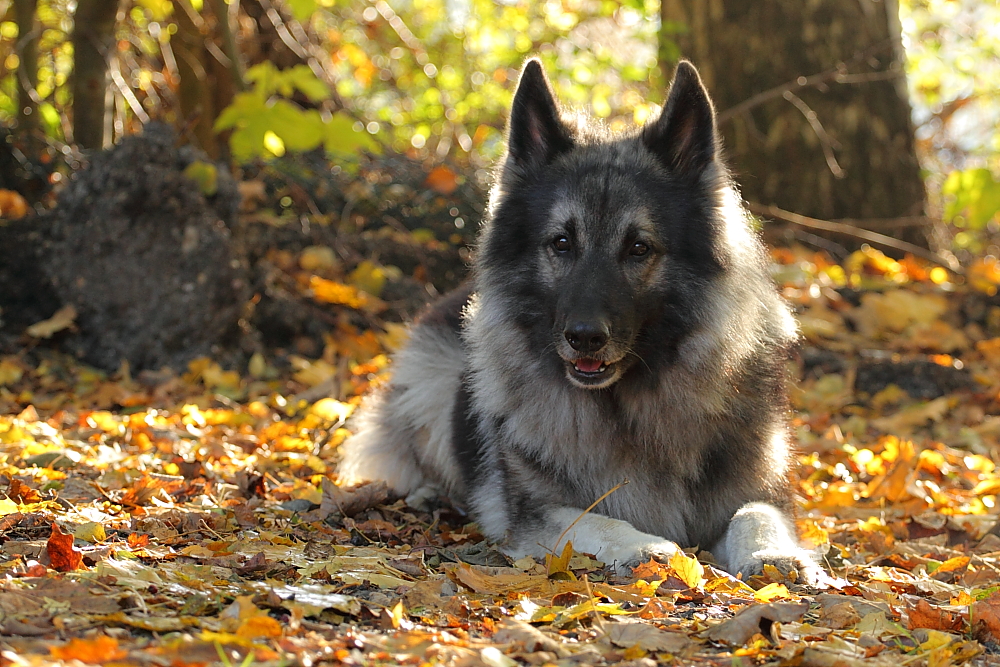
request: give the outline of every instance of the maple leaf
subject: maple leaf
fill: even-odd
[[[46,545],[51,568],[61,572],[69,572],[79,569],[82,565],[82,553],[73,546],[74,538],[72,534],[62,532],[58,524],[53,522],[51,533]]]

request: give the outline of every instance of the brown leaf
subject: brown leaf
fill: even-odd
[[[626,648],[637,646],[647,651],[678,653],[693,643],[684,633],[663,630],[651,625],[637,622],[633,623],[612,623],[606,624],[605,628],[610,641],[619,647]]]
[[[966,621],[960,615],[942,607],[933,605],[924,599],[919,599],[915,605],[907,607],[909,629],[923,628],[951,632],[962,632]]]
[[[55,313],[49,318],[29,326],[25,331],[29,336],[36,338],[50,338],[56,333],[72,326],[74,321],[77,316],[77,311],[73,305],[66,305]]]
[[[309,515],[319,515],[319,518],[309,520],[322,520],[333,514],[351,517],[385,502],[389,494],[388,486],[383,482],[366,482],[356,486],[347,488],[339,487],[325,477],[322,482],[322,496],[320,508],[309,513]]]
[[[1000,642],[1000,592],[994,592],[988,597],[974,603],[970,609],[970,615],[975,625],[976,636],[986,635],[988,639],[994,642]]]
[[[757,633],[768,634],[768,628],[771,622],[780,622],[785,623],[799,620],[805,614],[809,607],[809,603],[778,603],[754,604],[744,609],[731,619],[714,626],[708,630],[707,635],[710,639],[727,643],[733,645],[742,645],[752,636]]]
[[[8,498],[21,504],[34,503],[40,502],[42,498],[37,490],[34,489],[25,483],[15,478],[12,478],[8,487],[7,492]]]
[[[61,572],[69,572],[80,568],[82,564],[82,552],[73,547],[74,538],[72,534],[63,533],[58,524],[52,523],[52,530],[46,546],[51,568]]]
[[[821,618],[824,626],[833,629],[843,629],[856,625],[862,618],[849,602],[842,602],[822,609]]]
[[[511,619],[506,619],[492,638],[499,644],[512,644],[522,651],[528,653],[533,653],[539,651],[547,651],[562,657],[568,655],[569,651],[557,640],[525,622]]]

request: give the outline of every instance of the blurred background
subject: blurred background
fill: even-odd
[[[529,55],[541,56],[561,99],[619,127],[643,122],[657,107],[678,57],[691,58],[700,69],[721,113],[720,127],[747,200],[811,217],[843,220],[941,251],[992,251],[1000,189],[996,177],[1000,152],[1000,7],[988,0],[819,1],[810,3],[670,0],[549,0],[542,2],[467,0],[123,0],[3,0],[0,9],[0,122],[30,161],[44,153],[73,165],[82,150],[105,148],[154,120],[164,121],[213,158],[242,163],[320,148],[338,164],[347,165],[365,152],[392,152],[429,162],[450,164],[481,187],[488,186],[488,168],[501,152],[504,115],[521,62]],[[8,165],[4,183],[36,202],[45,184],[18,184]]]
[[[967,283],[992,300],[1000,280],[1000,5],[987,0],[813,0],[807,3],[778,0],[505,0],[0,0],[0,246],[6,249],[0,265],[0,350],[17,353],[46,341],[105,371],[186,367],[207,357],[266,378],[270,361],[299,370],[312,386],[337,376],[345,396],[364,388],[344,362],[365,363],[399,341],[391,326],[411,318],[424,303],[463,280],[485,205],[493,165],[502,153],[506,113],[521,65],[528,56],[540,57],[564,106],[583,110],[615,130],[641,124],[657,113],[676,64],[682,56],[695,62],[716,104],[726,154],[746,202],[771,245],[791,248],[774,271],[780,285],[817,272],[837,291],[869,287],[868,273],[901,281],[925,279],[944,289]]]

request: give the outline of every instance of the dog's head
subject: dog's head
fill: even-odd
[[[491,200],[491,215],[484,228],[476,264],[480,291],[503,292],[515,326],[528,336],[532,351],[546,358],[547,367],[581,388],[598,389],[610,386],[631,370],[673,361],[679,342],[695,325],[703,308],[704,288],[724,267],[726,252],[720,247],[719,192],[729,181],[719,159],[714,110],[695,68],[688,62],[680,62],[661,114],[642,128],[614,136],[582,119],[562,114],[538,60],[529,60],[523,70],[513,101],[507,136],[507,150]]]

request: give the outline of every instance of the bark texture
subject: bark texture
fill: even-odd
[[[85,149],[100,149],[111,143],[111,137],[106,134],[108,62],[115,48],[114,28],[119,4],[116,0],[78,0],[75,14],[72,41],[74,51],[73,94],[73,129],[75,142]]]
[[[923,214],[924,190],[915,153],[912,123],[901,63],[900,30],[896,0],[805,0],[664,0],[661,7],[664,37],[675,40],[682,54],[697,65],[722,115],[720,127],[730,161],[746,199],[816,218],[870,220],[866,227],[927,248],[927,229],[923,226],[887,227],[878,220]],[[797,89],[741,112],[724,113],[760,94],[798,79],[837,68],[843,62],[846,78]]]

